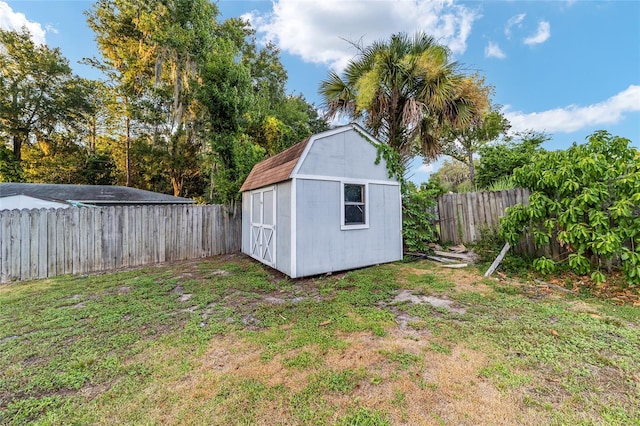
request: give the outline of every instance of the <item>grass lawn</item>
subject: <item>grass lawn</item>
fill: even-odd
[[[0,286],[0,424],[114,424],[293,425],[410,425],[593,424],[640,425],[640,307],[621,305],[584,295],[576,296],[531,285],[482,278],[475,269],[445,270],[430,262],[396,263],[313,279],[291,280],[239,254],[205,260],[104,275],[65,277]]]

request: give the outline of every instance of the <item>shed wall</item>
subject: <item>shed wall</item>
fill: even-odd
[[[244,254],[250,255],[250,241],[251,235],[250,231],[251,205],[251,192],[243,192],[242,195],[242,240],[241,249]]]
[[[364,137],[354,130],[351,130],[315,140],[296,174],[301,175],[307,175],[326,176],[388,181],[395,182],[389,178],[384,161],[375,164],[377,156],[377,148],[367,141]]]
[[[396,185],[369,184],[369,229],[341,230],[341,217],[340,182],[300,179],[296,183],[297,211],[296,235],[297,241],[297,276],[305,276],[366,266],[400,260],[402,256],[401,235],[400,187]]]
[[[276,226],[275,230],[276,234],[276,269],[290,276],[291,276],[291,193],[292,181],[286,181],[276,185]]]

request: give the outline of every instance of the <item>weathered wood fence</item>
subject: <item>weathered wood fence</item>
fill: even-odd
[[[527,189],[516,188],[502,191],[489,191],[455,194],[445,194],[439,197],[437,203],[437,217],[439,225],[441,241],[449,241],[457,244],[478,241],[481,237],[481,229],[498,230],[500,216],[504,216],[506,208],[519,203],[528,204],[529,193]]]
[[[93,272],[172,261],[191,259],[240,251],[241,237],[240,209],[231,210],[221,205],[188,206],[170,205],[165,206],[126,206],[122,207],[15,210],[0,211],[0,282],[50,277],[58,275]]]

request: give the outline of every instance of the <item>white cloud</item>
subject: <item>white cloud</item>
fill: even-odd
[[[549,22],[545,21],[540,21],[537,30],[535,34],[525,39],[524,38],[524,43],[529,45],[533,45],[542,43],[549,39],[550,35],[551,35]]]
[[[38,44],[45,44],[46,41],[45,37],[46,33],[41,24],[37,22],[29,21],[23,13],[15,12],[13,10],[6,2],[0,1],[0,28],[7,30],[14,30],[19,31],[25,26],[31,34],[33,41]]]
[[[508,20],[504,31],[507,38],[511,38],[511,29],[512,27],[517,25],[518,27],[522,27],[522,22],[524,19],[526,15],[526,13],[523,13],[513,16]]]
[[[274,0],[272,13],[262,14],[255,12],[242,16],[251,22],[263,39],[273,41],[284,51],[301,57],[305,62],[325,64],[336,70],[342,70],[357,51],[346,41],[352,41],[366,45],[377,40],[386,39],[392,34],[400,32],[411,34],[420,29],[436,38],[441,43],[446,45],[455,53],[463,53],[474,22],[479,16],[478,12],[461,5],[454,4],[452,0],[439,1],[417,0],[375,1],[353,0],[314,0],[310,1],[290,0]]]
[[[498,44],[493,42],[489,41],[488,45],[485,48],[485,57],[489,58],[492,57],[500,59],[502,59],[506,58],[506,54],[501,50]]]
[[[594,126],[619,123],[627,113],[640,111],[640,85],[631,85],[626,89],[602,102],[586,106],[569,105],[569,106],[536,113],[510,112],[507,105],[503,110],[505,116],[510,122],[512,126],[511,130],[517,132],[531,130],[549,132],[569,133]]]
[[[426,173],[431,173],[433,172],[435,168],[433,163],[426,164],[422,163],[416,170],[417,172]]]

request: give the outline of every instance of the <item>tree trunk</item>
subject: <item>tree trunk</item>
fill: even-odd
[[[470,180],[473,187],[474,189],[476,185],[475,178],[475,167],[473,159],[473,152],[469,151],[468,154],[468,163]]]
[[[91,154],[95,154],[97,138],[97,120],[95,116],[92,117],[91,125],[90,144],[89,149]]]
[[[16,159],[19,163],[21,160],[21,154],[22,140],[19,135],[14,135],[13,138],[13,152]]]
[[[184,180],[182,177],[178,176],[177,177],[178,173],[174,173],[174,176],[171,177],[171,181],[173,189],[174,194],[172,194],[178,198],[181,194],[182,188],[184,184]]]
[[[131,144],[130,131],[130,119],[127,115],[126,120],[126,186],[129,187],[131,186],[131,157],[130,148]]]

